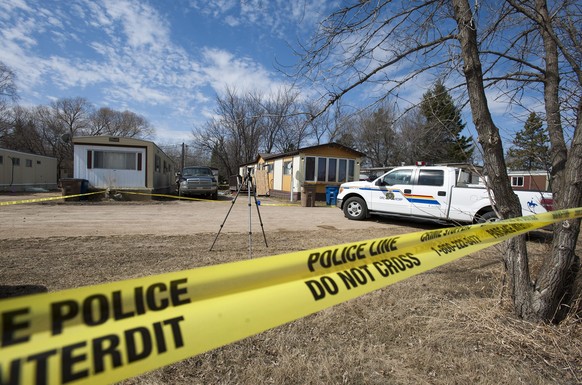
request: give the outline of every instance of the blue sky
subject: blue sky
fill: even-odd
[[[130,110],[145,117],[156,129],[156,141],[167,143],[191,140],[191,131],[194,126],[202,124],[212,115],[216,95],[228,86],[242,92],[254,90],[267,94],[290,84],[291,80],[277,69],[281,65],[290,65],[296,60],[289,45],[308,38],[318,20],[329,11],[329,1],[247,0],[223,0],[213,1],[191,0],[0,0],[0,59],[16,72],[21,105],[49,104],[59,98],[83,96],[98,108],[105,106],[119,110]]]
[[[192,141],[191,129],[203,124],[213,115],[216,95],[228,87],[241,92],[256,91],[266,95],[291,84],[292,80],[280,72],[281,67],[294,64],[297,59],[290,46],[297,47],[297,42],[306,43],[312,34],[317,23],[337,5],[335,1],[318,0],[0,0],[0,59],[16,72],[21,105],[47,105],[60,98],[84,97],[97,107],[108,107],[118,110],[129,110],[145,117],[156,130],[155,141],[160,144],[175,144]],[[420,77],[399,93],[400,99],[416,103],[433,83],[434,78]],[[504,101],[490,97],[490,108],[504,127],[514,124]],[[360,101],[363,95],[373,95],[374,85],[360,90],[350,100]],[[474,135],[469,110],[465,108],[464,120],[467,124],[467,135]],[[303,90],[305,94],[313,91],[313,86]],[[524,124],[516,122],[515,127],[521,128]]]

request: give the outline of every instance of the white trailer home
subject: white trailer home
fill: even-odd
[[[175,178],[176,166],[173,160],[168,156],[153,142],[139,139],[108,136],[73,137],[74,151],[74,178],[88,180],[90,186],[98,189],[121,190],[149,193],[168,193],[173,192],[175,185]]]

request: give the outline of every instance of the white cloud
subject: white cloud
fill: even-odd
[[[159,48],[164,46],[168,41],[168,24],[160,18],[155,10],[143,3],[139,2],[123,0],[105,0],[104,3],[107,13],[115,20],[121,23],[129,44],[133,48],[148,45]]]
[[[276,91],[277,88],[284,86],[282,82],[272,79],[272,75],[262,65],[247,58],[238,58],[228,51],[210,48],[203,49],[203,55],[206,61],[206,65],[202,71],[206,74],[207,80],[216,93],[220,94],[224,92],[227,87],[238,92],[245,92],[258,91],[265,94],[269,94]]]
[[[293,37],[297,30],[310,31],[312,27],[336,5],[338,1],[320,0],[247,0],[243,1],[227,0],[208,1],[204,0],[191,0],[190,5],[199,12],[209,15],[232,27],[237,27],[243,25],[266,31],[273,35],[283,38]]]
[[[286,85],[276,74],[255,60],[223,48],[209,47],[184,47],[171,40],[172,32],[169,20],[149,4],[138,0],[78,0],[70,4],[58,1],[53,3],[18,0],[0,0],[0,59],[16,71],[19,94],[25,96],[21,102],[26,105],[31,99],[43,104],[63,97],[82,96],[98,106],[106,106],[116,109],[128,109],[145,116],[160,132],[160,137],[177,129],[189,132],[194,125],[200,125],[214,113],[214,93],[222,93],[227,86],[241,92],[257,91],[267,95]],[[237,0],[222,0],[205,3],[204,9],[234,27],[241,23],[251,23],[245,17],[252,14],[256,23],[267,23],[274,26],[276,17],[270,18],[266,8],[246,9],[243,17]],[[271,3],[263,2],[264,7],[271,7]]]
[[[240,25],[241,24],[240,20],[235,17],[231,15],[229,15],[224,18],[225,23],[231,27],[236,27]]]
[[[7,15],[19,9],[27,11],[31,11],[31,9],[28,5],[25,0],[8,0],[4,1],[0,1],[0,7],[3,11],[4,15]]]

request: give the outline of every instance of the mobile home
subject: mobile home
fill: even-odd
[[[156,193],[169,193],[174,191],[176,166],[173,160],[168,156],[153,142],[139,139],[109,136],[73,137],[74,151],[74,178],[88,180],[90,186],[98,189],[123,190]]]
[[[57,189],[57,159],[55,158],[0,148],[0,191],[7,191],[14,192],[44,190],[52,190]]]

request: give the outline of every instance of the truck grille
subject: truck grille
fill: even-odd
[[[210,180],[201,178],[191,178],[193,179],[188,179],[188,187],[191,188],[199,188],[203,187],[210,188],[212,187],[212,183]]]

